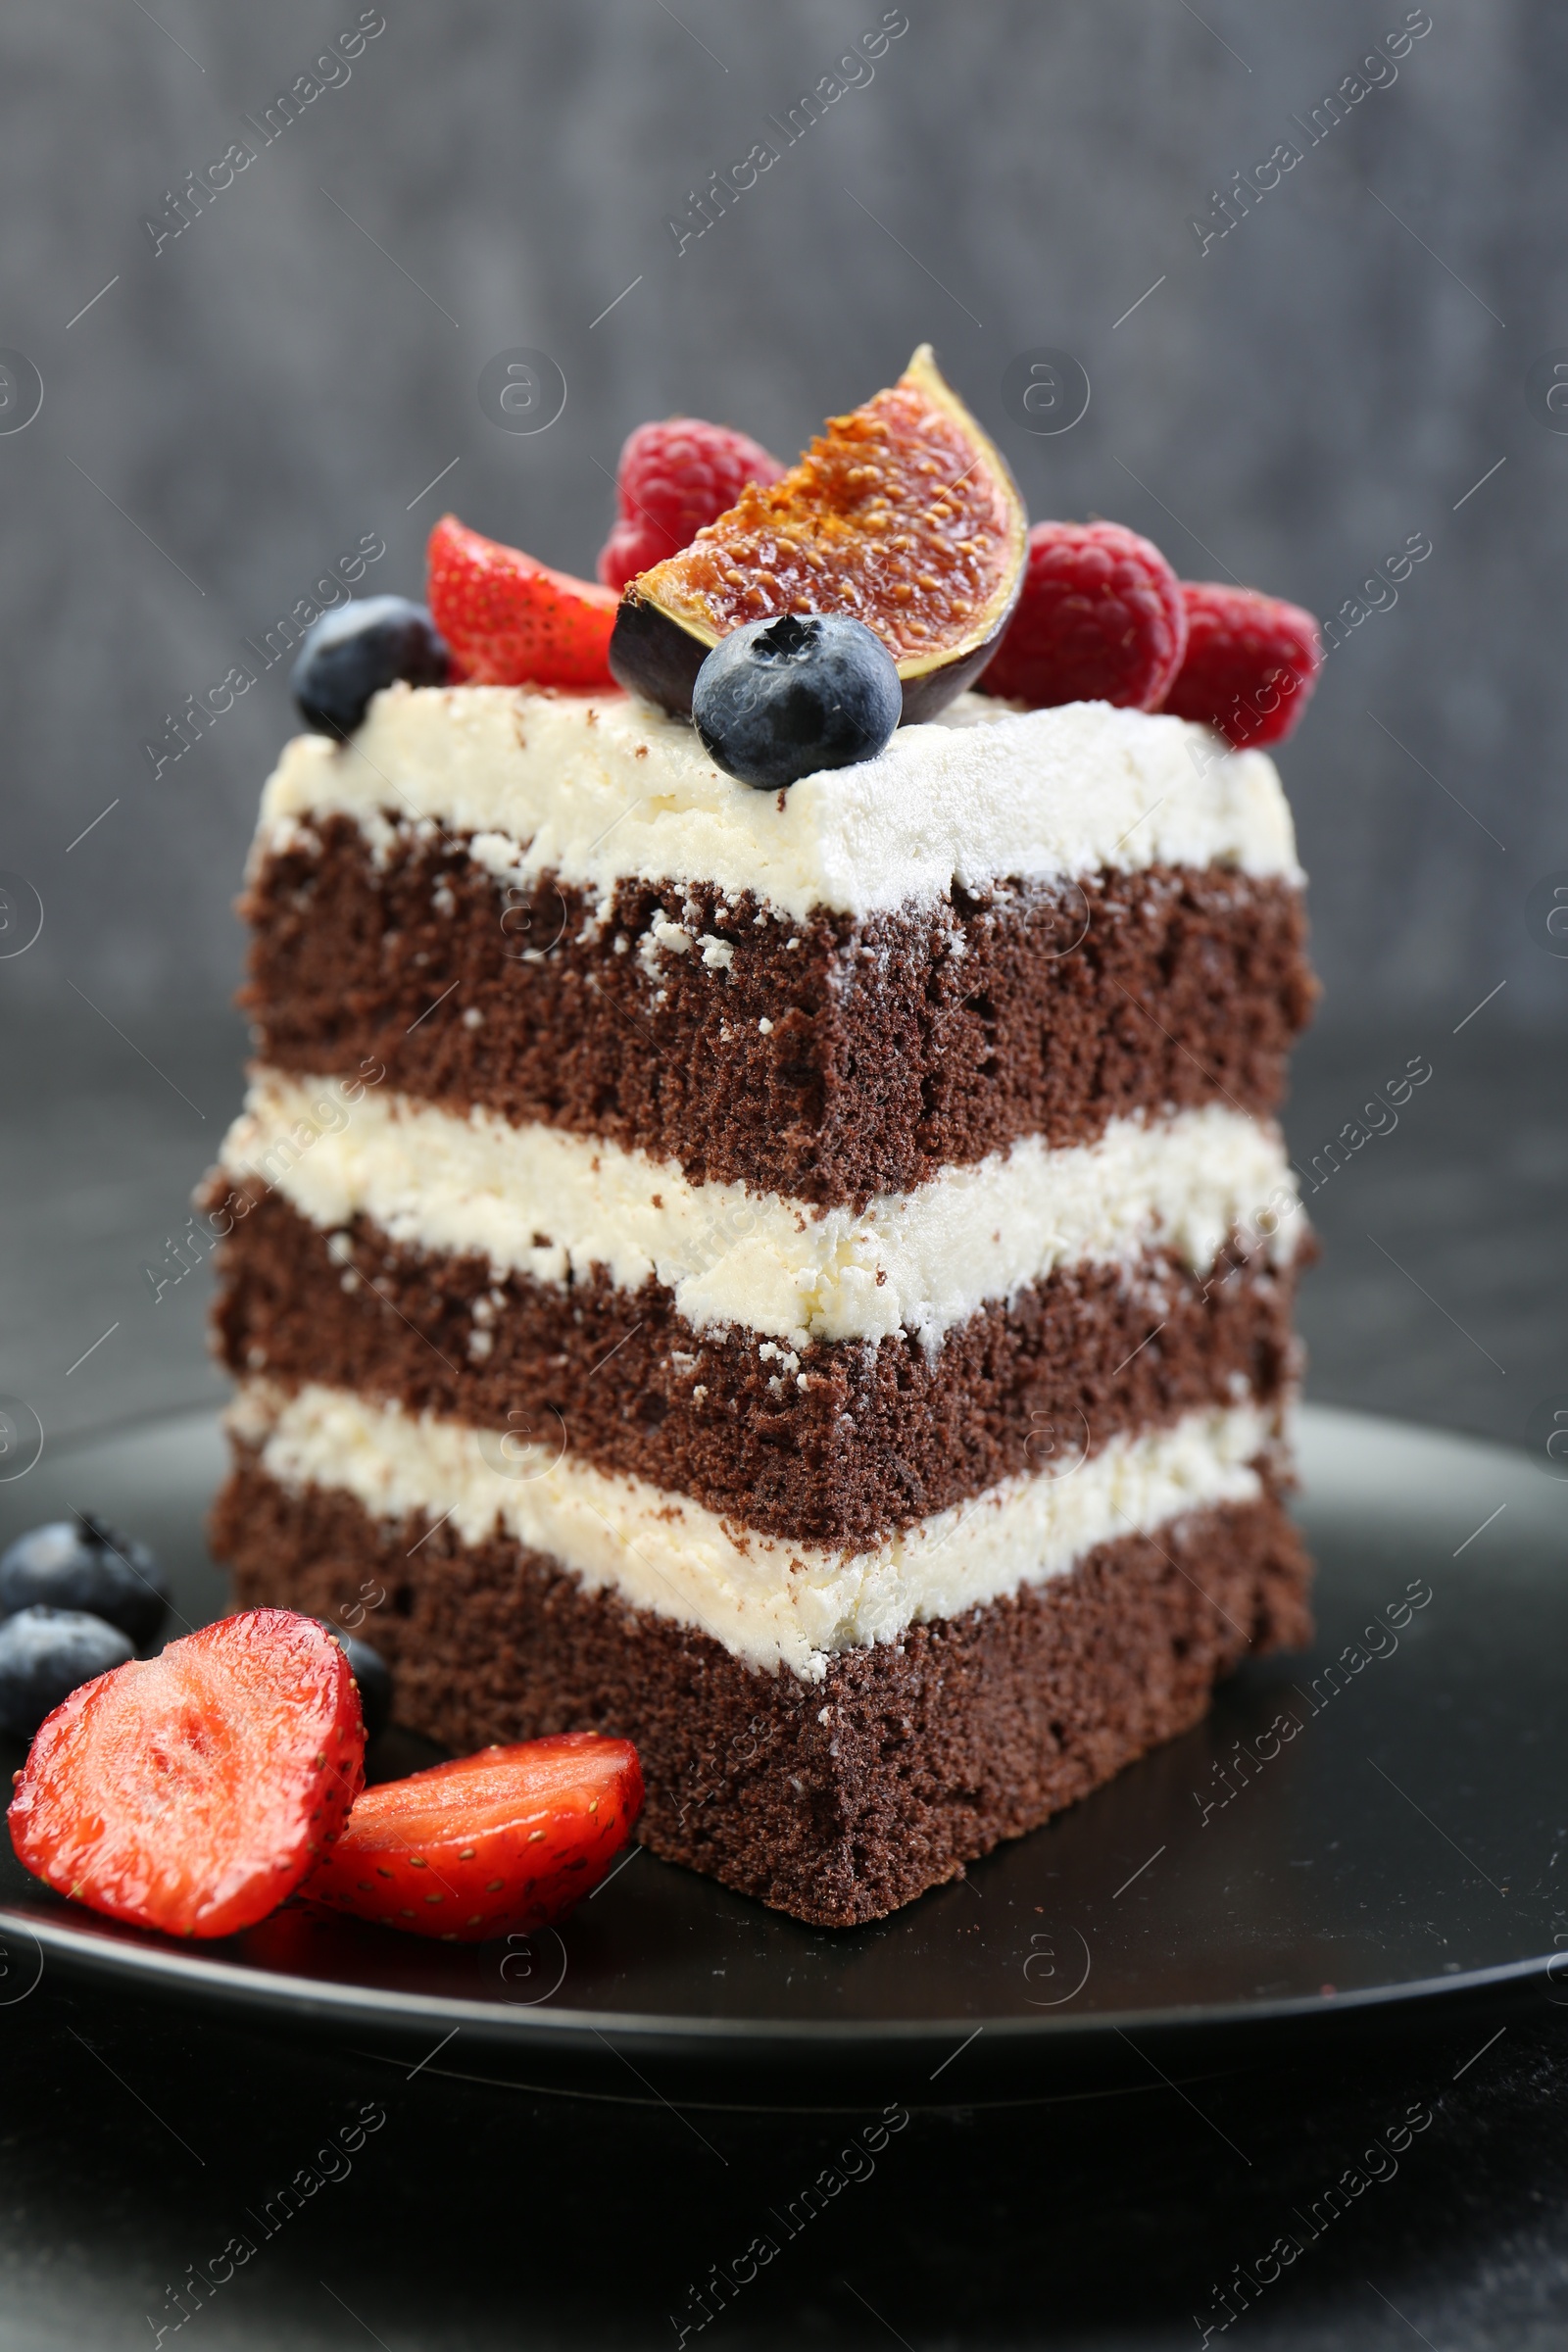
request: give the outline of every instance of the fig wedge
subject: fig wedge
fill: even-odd
[[[903,723],[933,716],[980,674],[995,650],[1020,593],[1026,550],[1027,515],[1005,462],[939,372],[930,347],[922,345],[898,383],[827,426],[795,466],[770,485],[749,484],[736,505],[699,532],[689,547],[637,576],[624,590],[610,646],[610,667],[619,682],[675,714],[688,715],[697,669],[718,640],[743,623],[787,612],[845,615],[869,626],[893,655],[903,688]]]

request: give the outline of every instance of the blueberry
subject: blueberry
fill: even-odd
[[[390,1723],[392,1706],[392,1682],[389,1668],[381,1653],[370,1644],[348,1633],[328,1619],[321,1619],[322,1623],[342,1646],[359,1689],[366,1731],[368,1738],[374,1739]]]
[[[703,662],[693,690],[692,716],[707,751],[725,771],[758,789],[779,789],[813,771],[856,764],[878,754],[890,739],[902,715],[902,687],[893,659],[879,639],[860,622],[840,615],[790,615],[744,624],[720,640]]]
[[[84,1682],[126,1663],[133,1655],[130,1642],[120,1628],[86,1612],[29,1605],[0,1623],[0,1729],[23,1740],[30,1740],[46,1716]]]
[[[292,670],[291,689],[308,727],[343,739],[360,727],[372,695],[399,680],[425,686],[445,683],[450,656],[427,609],[399,596],[388,595],[350,603],[325,612],[309,628]]]
[[[140,1644],[149,1641],[162,1625],[168,1605],[168,1581],[150,1549],[84,1514],[76,1519],[39,1526],[19,1538],[0,1556],[0,1620],[36,1605],[59,1610],[85,1611],[116,1626]]]

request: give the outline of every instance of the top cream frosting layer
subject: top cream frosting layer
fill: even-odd
[[[546,873],[606,898],[620,877],[713,885],[735,898],[747,891],[800,921],[819,907],[861,917],[1008,879],[1049,882],[1102,869],[1220,865],[1299,882],[1291,815],[1273,762],[1261,752],[1230,752],[1205,727],[1089,702],[1026,712],[969,693],[934,722],[900,728],[878,759],[802,779],[783,795],[752,791],[714,766],[691,727],[614,690],[589,695],[502,687],[413,688],[399,684],[375,696],[364,726],[345,745],[312,734],[291,741],[264,793],[257,847],[285,846],[295,825],[321,811],[353,815],[375,841],[392,819],[429,818],[446,831],[476,836],[475,853],[500,875],[525,884]]]

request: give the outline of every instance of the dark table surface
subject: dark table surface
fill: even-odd
[[[1528,2003],[1481,2058],[1469,2018],[1399,2022],[1319,2054],[1208,2074],[1197,2108],[1173,2086],[999,2110],[917,2113],[874,2161],[838,2159],[866,2117],[678,2113],[651,2090],[621,2103],[542,2096],[476,2079],[450,2051],[418,2071],[347,2045],[266,2033],[70,1983],[47,1968],[35,1990],[0,2011],[0,2349],[157,2343],[160,2328],[214,2345],[675,2345],[693,2294],[826,2167],[857,2178],[702,2331],[716,2343],[1192,2345],[1219,2291],[1414,2103],[1435,2123],[1227,2331],[1263,2346],[1547,2347],[1568,2341],[1568,2010]],[[1506,1032],[1491,1006],[1453,1037],[1427,1023],[1317,1034],[1301,1051],[1288,1128],[1325,1253],[1303,1300],[1312,1396],[1520,1443],[1533,1405],[1568,1385],[1567,1106],[1560,1045]],[[203,1355],[204,1266],[156,1300],[148,1279],[235,1102],[241,1045],[232,1023],[187,1014],[106,1023],[84,1004],[13,1018],[0,1044],[3,1294],[0,1388],[36,1409],[52,1439],[221,1396]],[[176,2290],[240,2232],[258,2250],[185,2321]],[[1432,1066],[1394,1126],[1364,1103],[1412,1061]],[[298,2175],[315,2184],[296,2212],[262,2234],[278,2190]]]

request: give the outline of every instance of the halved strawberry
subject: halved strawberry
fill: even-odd
[[[227,1935],[259,1922],[291,1892],[330,1845],[363,1783],[364,1729],[358,1692],[344,1650],[316,1619],[266,1607],[241,1613],[172,1642],[155,1658],[129,1662],[81,1686],[39,1727],[8,1814],[13,1845],[24,1866],[61,1892],[116,1919],[176,1935],[210,1937]]]
[[[612,686],[607,653],[619,600],[612,590],[543,565],[520,551],[487,539],[447,514],[432,529],[427,549],[427,602],[436,627],[450,649],[452,680],[500,685],[537,684],[578,688]]]
[[[484,1751],[364,1790],[344,1831],[301,1890],[308,1898],[407,1933],[469,1941],[544,1927],[559,1919],[597,1885],[627,1838],[641,1806],[644,1787],[636,1750],[628,1740],[576,1732]]]

